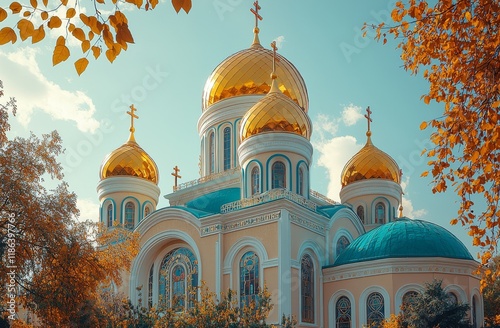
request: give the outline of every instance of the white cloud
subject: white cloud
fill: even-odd
[[[84,132],[89,132],[93,133],[99,126],[99,122],[93,117],[95,113],[96,109],[91,98],[81,91],[70,91],[53,82],[48,80],[41,72],[36,60],[37,50],[33,48],[26,47],[10,53],[5,53],[0,51],[0,75],[4,83],[4,87],[9,90],[8,94],[16,98],[18,104],[17,119],[24,126],[28,126],[31,120],[31,116],[35,110],[39,110],[49,115],[55,120],[74,121],[78,129]]]
[[[276,43],[276,47],[277,45],[278,50],[283,48],[282,47],[282,46],[285,41],[285,37],[283,36],[280,36],[276,37],[273,41],[277,42]]]
[[[348,104],[350,105],[344,107],[342,114],[342,119],[343,123],[347,126],[351,126],[357,123],[358,121],[364,117],[361,113],[362,108],[360,106],[356,106],[352,104]]]
[[[88,221],[98,222],[99,220],[99,204],[96,203],[92,201],[84,199],[78,199],[77,202],[77,208],[78,208],[80,212],[79,221],[85,221],[90,220]]]
[[[401,186],[403,190],[402,204],[403,206],[403,215],[409,218],[416,219],[420,219],[427,215],[428,211],[425,209],[415,209],[413,205],[411,200],[408,198],[409,194],[407,192],[410,180],[410,177],[407,177],[401,181]]]

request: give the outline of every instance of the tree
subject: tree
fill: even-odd
[[[54,66],[70,58],[70,51],[66,44],[68,36],[80,43],[83,56],[74,62],[76,71],[80,74],[85,70],[89,62],[88,58],[91,54],[96,60],[100,57],[103,47],[107,59],[112,63],[122,51],[127,50],[129,44],[134,43],[133,37],[129,28],[127,16],[122,8],[135,7],[139,10],[153,10],[157,5],[159,0],[94,0],[90,1],[90,6],[78,1],[58,0],[44,0],[40,3],[36,0],[30,0],[29,4],[12,1],[9,6],[8,11],[0,7],[0,22],[11,19],[17,27],[17,32],[8,25],[0,29],[0,45],[17,42],[19,36],[22,42],[30,39],[33,44],[42,41],[46,34],[45,29],[54,30],[60,34],[54,47],[52,60]],[[178,13],[182,8],[187,14],[191,8],[191,0],[172,0],[173,7]],[[37,22],[38,27],[32,22]]]
[[[48,327],[67,327],[85,301],[94,299],[98,286],[109,282],[120,283],[122,270],[128,269],[138,250],[138,236],[117,227],[109,231],[100,231],[97,224],[89,222],[81,223],[77,219],[79,213],[76,204],[76,195],[68,190],[68,185],[64,182],[61,165],[57,161],[57,157],[62,151],[61,140],[56,130],[39,138],[32,133],[28,139],[19,137],[9,140],[7,133],[10,128],[8,121],[9,111],[15,114],[16,107],[15,98],[0,106],[0,220],[0,293],[1,303],[0,313],[5,314],[12,320],[19,306],[27,308],[35,307],[38,318]],[[59,183],[53,190],[47,190],[44,181],[48,177]],[[4,95],[1,88],[0,82],[0,96]]]
[[[433,179],[432,192],[444,192],[450,184],[461,200],[457,215],[450,224],[460,223],[469,229],[469,233],[473,238],[473,244],[484,248],[481,260],[485,265],[495,251],[500,235],[499,206],[500,184],[500,126],[499,122],[500,94],[500,39],[498,39],[500,3],[495,0],[437,0],[433,6],[422,0],[410,0],[404,3],[398,0],[391,15],[395,25],[388,27],[383,23],[374,27],[377,32],[376,38],[386,43],[388,33],[398,38],[404,67],[412,74],[417,74],[423,69],[423,77],[429,81],[429,92],[421,97],[426,105],[433,101],[444,104],[444,112],[438,117],[420,125],[421,130],[431,126],[434,130],[430,138],[436,147],[422,151],[432,160],[428,162]],[[474,213],[474,196],[479,196],[486,201],[485,211]],[[421,175],[428,175],[429,170]]]
[[[500,280],[493,277],[500,275],[500,256],[496,256],[496,257],[492,259],[487,269],[484,271],[483,278],[484,285],[482,290],[483,294],[484,308],[484,314],[486,327],[500,327]]]
[[[459,327],[470,327],[466,320],[467,314],[470,305],[457,303],[450,300],[449,296],[443,290],[440,280],[435,280],[427,284],[424,293],[418,295],[410,302],[402,305],[399,321],[403,327],[425,328],[438,327],[458,328]],[[389,324],[385,327],[391,327]]]

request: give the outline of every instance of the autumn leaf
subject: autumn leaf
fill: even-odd
[[[75,8],[69,8],[66,13],[66,18],[72,18],[76,15],[76,11]]]
[[[91,50],[92,50],[94,58],[96,59],[100,56],[101,52],[101,49],[100,48],[96,46],[92,46]]]
[[[0,7],[0,22],[1,22],[6,19],[8,15],[6,11],[5,9],[4,11],[4,9]]]
[[[52,16],[49,21],[47,25],[50,29],[57,28],[59,28],[62,24],[62,20],[57,16]]]
[[[70,52],[68,48],[64,45],[56,45],[56,47],[54,49],[52,60],[54,66],[58,64],[63,61],[67,60],[69,58],[70,54]]]
[[[86,38],[85,39],[85,34],[83,30],[80,28],[76,28],[72,31],[72,35],[79,40],[83,42]]]
[[[33,34],[32,35],[32,44],[36,43],[44,39],[45,35],[45,33],[43,25],[40,25],[38,29],[34,30]]]
[[[14,30],[11,28],[9,27],[5,27],[0,30],[0,45],[3,45],[9,42],[14,43],[17,41],[17,37]]]
[[[18,27],[20,36],[23,41],[29,37],[31,37],[32,36],[34,31],[34,27],[32,22],[26,19],[23,19],[18,22],[17,27]]]
[[[420,126],[420,130],[423,130],[427,128],[428,123],[425,121],[421,123]]]
[[[19,13],[22,9],[22,5],[18,2],[12,2],[9,7],[11,10],[13,14],[15,14]]]
[[[36,9],[38,6],[37,0],[30,0],[30,3],[32,7]]]
[[[81,58],[75,62],[75,67],[78,74],[79,75],[81,75],[85,70],[86,69],[89,62],[86,58]]]
[[[87,52],[90,48],[90,41],[88,40],[84,40],[81,44],[82,51],[83,53]]]
[[[48,18],[48,13],[47,11],[43,11],[40,15],[42,19],[43,20],[47,20]]]
[[[182,9],[187,13],[189,13],[190,10],[192,5],[191,0],[172,0],[172,4],[174,8],[177,13]]]

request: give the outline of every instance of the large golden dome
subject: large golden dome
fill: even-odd
[[[241,95],[260,94],[267,94],[270,89],[270,85],[271,81],[268,73],[272,71],[272,64],[273,52],[262,47],[257,41],[249,48],[238,52],[230,56],[217,66],[207,80],[204,88],[202,100],[202,109],[205,110],[211,105],[221,100]],[[279,64],[276,73],[280,78],[280,82],[278,86],[281,92],[297,103],[306,113],[308,109],[308,96],[305,83],[297,69],[287,59],[278,54]]]
[[[159,178],[158,169],[156,164],[152,158],[138,145],[134,138],[133,133],[131,133],[129,140],[124,144],[106,156],[101,165],[100,172],[100,176],[101,180],[109,177],[118,176],[133,176],[145,179],[158,184]]]
[[[366,145],[347,162],[342,171],[341,178],[342,187],[357,181],[369,179],[384,179],[393,181],[399,184],[400,182],[400,169],[396,162],[390,156],[373,145],[370,137],[371,133],[367,132],[368,139]]]
[[[306,113],[292,100],[277,89],[274,84],[276,80],[274,80],[272,90],[251,108],[247,112],[242,119],[240,136],[242,141],[251,136],[264,132],[287,132],[301,135],[309,140],[312,131],[311,127],[311,123]]]

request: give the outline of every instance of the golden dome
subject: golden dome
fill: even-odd
[[[272,89],[270,93],[264,97],[251,108],[247,112],[242,119],[241,128],[241,142],[250,136],[265,132],[289,132],[303,136],[309,140],[311,132],[311,123],[306,113],[293,101],[282,93],[277,89]]]
[[[241,95],[262,94],[267,94],[270,89],[270,85],[271,81],[268,73],[272,71],[272,64],[273,52],[262,47],[257,41],[249,48],[238,52],[230,56],[217,66],[207,80],[204,88],[202,100],[202,109],[205,110],[211,105],[221,100]],[[282,56],[278,55],[279,61],[279,66],[276,72],[280,79],[280,83],[278,86],[281,92],[298,104],[306,113],[308,109],[308,96],[305,83],[297,69],[287,59]]]
[[[342,171],[341,178],[342,187],[357,181],[368,179],[384,179],[393,181],[399,184],[400,182],[400,170],[398,165],[390,156],[373,145],[370,137],[371,133],[367,132],[368,139],[366,145],[347,162]]]
[[[145,179],[158,184],[159,178],[158,169],[156,164],[152,158],[136,143],[132,132],[127,142],[106,156],[101,165],[100,172],[100,176],[101,180],[114,176],[133,176]]]

